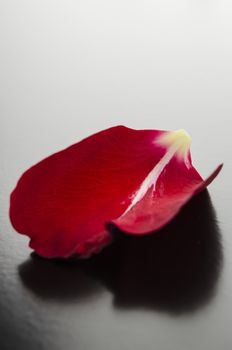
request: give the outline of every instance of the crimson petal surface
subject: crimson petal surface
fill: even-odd
[[[128,233],[143,234],[159,229],[174,217],[185,203],[198,191],[202,190],[219,172],[219,167],[206,183],[192,165],[189,148],[189,136],[182,130],[171,132],[156,130],[135,130],[120,125],[97,133],[65,149],[50,156],[28,169],[21,177],[11,195],[10,204],[10,218],[13,226],[20,233],[30,237],[30,246],[40,255],[46,257],[68,257],[73,254],[86,256],[98,251],[111,241],[111,234],[106,230],[107,223],[112,223]]]

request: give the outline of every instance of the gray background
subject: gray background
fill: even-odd
[[[230,0],[194,1],[186,0],[134,1],[124,0],[72,0],[0,0],[0,88],[1,94],[0,117],[0,198],[1,202],[0,221],[0,339],[1,349],[95,349],[149,349],[166,350],[181,349],[196,350],[215,349],[229,350],[231,345],[231,322],[232,288],[231,277],[232,249],[230,208],[232,199],[230,150],[231,146],[232,82],[232,4]],[[10,224],[7,216],[9,195],[18,178],[24,170],[47,155],[63,148],[98,130],[121,123],[130,127],[172,130],[185,128],[193,138],[192,152],[194,163],[202,175],[206,176],[221,162],[226,163],[223,171],[209,189],[219,225],[223,248],[221,268],[215,282],[214,295],[202,306],[191,312],[172,313],[168,308],[118,308],[114,305],[112,289],[83,272],[79,275],[70,267],[50,263],[31,257],[27,238],[16,234]],[[88,293],[78,291],[78,281],[88,289]],[[48,283],[51,275],[57,276],[54,285]],[[19,267],[26,261],[29,265],[28,271]],[[71,280],[78,279],[73,290]],[[36,267],[30,265],[34,258]]]

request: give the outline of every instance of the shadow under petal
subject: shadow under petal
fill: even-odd
[[[176,218],[159,232],[142,236],[127,235],[112,227],[112,234],[115,238],[113,244],[107,247],[99,254],[85,260],[72,259],[68,260],[45,260],[32,253],[32,258],[19,266],[19,274],[25,286],[41,297],[48,299],[54,299],[62,301],[77,301],[95,294],[100,290],[102,284],[114,295],[114,306],[121,309],[134,308],[143,308],[163,311],[176,314],[193,311],[203,306],[214,296],[222,265],[223,256],[219,229],[217,224],[216,217],[208,192],[206,190],[196,196],[184,207]]]
[[[101,284],[89,276],[77,266],[79,262],[71,259],[67,260],[57,259],[45,259],[40,257],[36,254],[32,253],[30,259],[18,266],[19,275],[24,285],[35,294],[43,299],[53,300],[61,302],[71,302],[86,299],[98,293],[101,289]]]
[[[144,308],[155,309],[172,313],[179,313],[193,311],[207,303],[215,295],[217,283],[222,265],[223,255],[222,251],[221,238],[214,210],[208,192],[204,191],[192,199],[172,222],[158,232],[142,236],[126,235],[114,228],[113,233],[117,238],[114,244],[106,248],[101,254],[90,259],[83,268],[95,278],[99,278],[114,294],[114,306],[120,308]]]

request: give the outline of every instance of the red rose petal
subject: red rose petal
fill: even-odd
[[[39,255],[47,257],[67,257],[75,253],[85,256],[98,251],[110,241],[110,235],[105,228],[106,223],[112,222],[125,231],[141,234],[155,230],[167,223],[194,194],[198,190],[203,189],[206,184],[191,164],[189,149],[189,138],[184,131],[170,132],[151,130],[134,130],[121,126],[117,126],[100,132],[87,138],[80,142],[43,160],[28,170],[23,174],[11,195],[10,212],[10,217],[12,224],[17,231],[30,237],[30,245]]]

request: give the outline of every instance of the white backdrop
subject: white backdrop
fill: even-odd
[[[26,167],[44,156],[70,144],[91,133],[112,125],[121,124],[137,128],[171,129],[186,128],[201,147],[205,142],[205,133],[208,128],[209,151],[219,130],[214,130],[216,120],[223,114],[224,121],[230,123],[232,108],[232,2],[228,0],[213,1],[133,0],[39,0],[0,0],[1,53],[0,58],[1,124],[0,137],[1,153],[7,148],[7,154],[17,159]],[[231,134],[226,127],[219,133]]]

